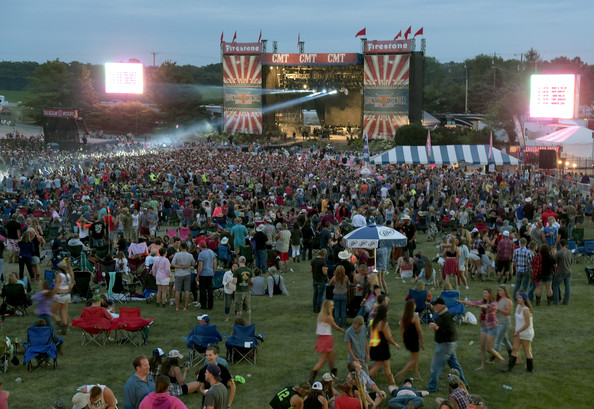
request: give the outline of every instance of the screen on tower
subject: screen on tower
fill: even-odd
[[[118,93],[141,94],[143,93],[143,64],[139,63],[105,63],[105,75],[106,93]]]
[[[576,76],[573,74],[563,74],[559,75],[531,75],[531,81],[530,104],[530,117],[571,119],[575,117],[576,97]]]

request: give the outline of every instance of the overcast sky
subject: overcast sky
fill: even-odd
[[[256,42],[262,29],[264,39],[269,39],[269,53],[273,39],[278,41],[279,52],[296,53],[298,33],[305,44],[305,52],[361,52],[360,40],[354,37],[356,32],[366,26],[369,40],[390,40],[400,31],[412,26],[413,33],[423,26],[427,46],[426,54],[442,62],[453,61],[459,62],[482,53],[491,55],[495,52],[504,59],[515,58],[532,47],[546,60],[559,56],[578,57],[590,64],[594,64],[594,0],[408,0],[300,0],[296,1],[276,0],[99,0],[3,0],[0,4],[0,61],[45,61],[54,59],[99,64],[136,58],[148,65],[152,64],[152,51],[159,52],[156,58],[157,66],[166,60],[181,64],[204,65],[220,62],[220,37],[223,30],[225,41],[230,41],[237,30],[237,42]]]

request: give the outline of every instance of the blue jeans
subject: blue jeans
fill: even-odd
[[[313,284],[313,304],[314,312],[319,312],[321,308],[323,302],[325,298],[325,294],[326,284],[325,282],[318,282],[314,281]]]
[[[334,319],[337,325],[343,329],[346,325],[346,312],[347,294],[333,294],[333,300],[335,305],[334,308]]]
[[[533,295],[536,288],[536,286],[533,280],[531,279],[530,278],[529,283],[528,298],[532,303],[534,299]],[[514,298],[515,300],[515,297]]]
[[[264,275],[267,271],[267,264],[268,254],[266,249],[262,249],[264,250],[256,250],[255,259],[257,269],[258,267],[262,272]]]
[[[505,322],[503,323],[499,323],[497,327],[497,332],[495,337],[494,346],[495,350],[499,351],[500,343],[504,345],[507,351],[511,351],[512,346],[509,340],[508,332],[509,328],[509,322]]]
[[[561,284],[564,283],[565,291],[562,303],[564,304],[568,304],[570,295],[570,284],[571,276],[568,274],[562,275],[556,274],[553,279],[552,287],[553,293],[553,302],[555,305],[559,304],[561,292]]]
[[[391,399],[387,403],[389,408],[394,409],[405,409],[409,402],[413,401],[415,409],[423,406],[424,402],[423,397],[408,395],[403,396],[398,396]]]
[[[513,300],[516,300],[516,296],[518,291],[526,291],[528,287],[531,280],[530,279],[530,272],[521,272],[517,271],[516,274],[517,277],[515,286],[513,294]]]
[[[449,342],[447,343],[438,343],[435,348],[434,354],[431,363],[431,377],[427,389],[430,392],[434,392],[438,390],[437,385],[439,377],[446,363],[448,364],[450,368],[457,369],[460,373],[460,379],[467,387],[468,385],[464,377],[463,371],[457,359],[456,352],[456,342]]]
[[[226,317],[228,314],[229,316],[230,310],[230,308],[233,302],[234,294],[229,294],[225,293],[225,305],[224,309]]]

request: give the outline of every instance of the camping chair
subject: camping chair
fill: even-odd
[[[185,241],[188,237],[190,233],[190,228],[188,227],[180,227],[179,230],[179,236],[182,241]]]
[[[52,327],[46,326],[32,327],[27,329],[27,341],[22,342],[25,348],[23,365],[26,364],[29,372],[47,364],[55,369],[57,365],[57,354],[58,346],[62,344],[64,338],[56,338]],[[36,361],[35,365],[32,360]]]
[[[223,280],[223,279],[225,272],[224,270],[219,270],[215,271],[212,283],[213,295],[214,299],[224,300],[222,299],[224,299]]]
[[[97,247],[96,250],[96,255],[99,259],[103,259],[108,255],[110,251],[109,244],[108,244],[101,247]]]
[[[80,269],[80,265],[82,264],[81,256],[83,253],[83,249],[84,249],[83,245],[72,246],[68,245],[67,246],[67,250],[69,254],[69,260],[74,269]]]
[[[4,313],[8,311],[17,315],[27,315],[27,309],[30,303],[25,292],[25,287],[21,284],[7,284],[2,287],[1,295],[4,300],[2,305],[0,308],[0,313]]]
[[[245,246],[241,246],[239,250],[239,254],[240,256],[244,256],[246,259],[246,266],[250,266],[253,265],[254,258],[252,246],[250,245],[243,245]]]
[[[166,232],[167,235],[172,239],[177,236],[178,236],[178,229],[167,229]]]
[[[142,294],[147,304],[156,298],[157,289],[158,289],[156,282],[156,278],[150,273],[146,273],[143,277],[143,285]]]
[[[197,324],[187,337],[186,344],[189,350],[189,357],[191,365],[199,367],[206,359],[205,355],[206,349],[209,345],[218,344],[222,339],[222,337],[218,330],[216,325],[211,325]]]
[[[74,271],[74,280],[75,282],[73,287],[71,293],[73,297],[78,296],[83,300],[89,300],[92,296],[92,292],[90,287],[91,277],[91,273],[87,271]]]
[[[217,258],[221,261],[223,265],[229,265],[233,262],[233,258],[231,252],[230,247],[223,245],[218,245],[218,250],[217,252],[218,256]]]
[[[255,324],[244,326],[235,324],[233,327],[233,332],[231,336],[225,344],[227,351],[227,360],[233,364],[238,363],[244,360],[253,365],[256,364],[258,341],[255,331]]]
[[[205,241],[206,241],[207,247],[208,248],[213,251],[213,252],[218,253],[218,248],[219,240],[217,237],[211,236],[212,237],[207,237]]]
[[[584,243],[584,228],[580,228],[574,227],[572,231],[572,237],[569,239],[575,240],[577,245]]]
[[[148,328],[154,322],[154,318],[141,318],[141,308],[130,308],[120,307],[119,312],[120,316],[113,320],[113,328],[118,330],[119,333],[123,342],[129,342],[138,347],[147,343],[148,343]]]
[[[14,347],[10,340],[7,336],[3,329],[0,329],[0,372],[5,373],[7,372],[12,355],[13,357]]]
[[[453,291],[442,291],[440,296],[445,302],[448,309],[452,315],[455,322],[459,325],[463,323],[466,312],[465,305],[457,302],[460,298],[460,292],[455,290]]]
[[[428,324],[431,320],[431,309],[430,304],[427,300],[427,296],[428,294],[427,290],[421,290],[409,289],[409,299],[414,300],[415,304],[415,312],[417,312],[422,323]]]
[[[111,321],[104,317],[104,313],[100,307],[87,307],[83,309],[80,318],[72,320],[72,326],[82,329],[81,343],[82,347],[92,343],[102,347],[106,344],[108,332],[111,331],[113,326]]]
[[[594,259],[594,240],[586,240],[583,246],[577,247],[577,252],[578,250],[582,262],[592,263]]]

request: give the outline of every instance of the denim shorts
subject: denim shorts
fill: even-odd
[[[483,333],[487,334],[490,337],[496,337],[497,331],[497,327],[492,327],[494,328],[488,329],[484,324],[481,328],[480,332]]]

